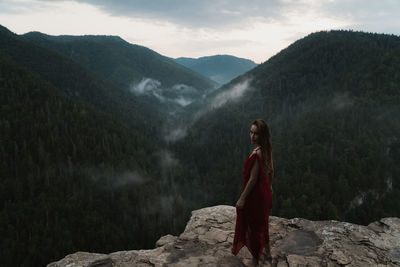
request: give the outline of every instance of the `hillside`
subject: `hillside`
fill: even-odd
[[[150,134],[155,135],[160,134],[153,131],[152,127],[161,123],[164,118],[164,112],[149,104],[153,102],[146,99],[136,97],[130,92],[118,88],[114,86],[86,68],[54,51],[40,47],[30,42],[23,41],[19,36],[0,26],[0,51],[12,58],[14,61],[28,68],[45,80],[74,98],[88,103],[109,114],[116,119],[125,123],[138,134]],[[150,120],[154,124],[149,124]]]
[[[25,40],[32,42],[40,46],[52,49],[79,63],[98,74],[105,79],[122,88],[128,89],[133,82],[138,82],[144,78],[150,78],[159,81],[165,88],[180,84],[184,84],[196,88],[201,91],[212,88],[216,85],[212,81],[180,65],[148,48],[142,46],[131,44],[117,36],[53,36],[48,35],[37,32],[31,32],[20,36]]]
[[[148,118],[140,118],[139,121],[150,121],[152,125],[145,125],[144,128],[153,127],[162,128],[158,133],[151,132],[152,135],[156,134],[161,138],[167,134],[172,122],[177,118],[169,115],[180,111],[185,106],[200,98],[206,93],[215,88],[218,84],[195,72],[176,63],[170,59],[142,46],[131,44],[116,36],[95,36],[91,35],[79,36],[52,36],[36,32],[31,32],[20,36],[24,40],[50,50],[54,51],[79,64],[90,70],[115,87],[121,89],[128,100],[127,92],[133,95],[136,103],[132,102],[130,106],[138,106],[139,112],[135,115],[148,114]]]
[[[178,63],[220,84],[225,84],[238,76],[243,74],[248,71],[257,66],[257,64],[250,60],[236,57],[228,55],[216,55],[214,56],[209,56],[197,58],[186,58],[184,57],[173,59]]]
[[[285,217],[301,217],[314,220],[333,219],[365,224],[383,217],[400,215],[400,72],[400,38],[395,36],[342,31],[331,31],[312,34],[294,43],[261,65],[216,91],[197,106],[201,107],[189,127],[183,126],[186,136],[175,144],[174,149],[181,161],[200,177],[198,187],[209,193],[197,200],[204,206],[235,203],[240,193],[242,164],[250,151],[248,132],[252,121],[257,118],[264,118],[272,129],[275,169],[273,215]]]
[[[153,166],[159,162],[156,152],[157,148],[153,143],[133,133],[122,124],[114,120],[109,116],[80,101],[76,101],[26,69],[16,64],[0,52],[0,129],[1,133],[0,144],[0,230],[2,238],[1,266],[41,266],[50,259],[78,249],[98,250],[126,246],[145,245],[131,239],[130,235],[138,235],[137,231],[146,220],[144,216],[138,218],[133,214],[138,214],[145,203],[138,204],[139,197],[151,198],[151,193],[155,188],[154,182],[149,186],[149,182],[159,175],[159,170]],[[102,236],[98,236],[92,231],[99,228],[98,223],[102,225]],[[129,210],[122,212],[123,207],[129,207]],[[114,215],[124,213],[124,217]],[[114,237],[109,236],[112,230]],[[24,259],[18,256],[24,254]]]
[[[77,63],[67,59],[59,54],[24,41],[6,29],[1,27],[0,32],[0,222],[1,241],[0,266],[41,266],[66,254],[79,250],[107,252],[127,248],[143,248],[151,246],[160,235],[179,231],[184,225],[188,212],[193,206],[184,202],[178,187],[170,180],[171,174],[168,170],[172,166],[177,173],[181,169],[170,155],[159,145],[160,123],[162,117],[131,94],[111,85]]]
[[[314,33],[296,42],[266,62],[192,103],[184,102],[176,113],[170,114],[169,101],[161,102],[163,95],[141,96],[130,93],[110,77],[105,80],[102,74],[91,67],[68,57],[52,48],[41,47],[0,27],[0,126],[1,135],[0,144],[0,230],[2,237],[1,266],[42,266],[67,254],[82,251],[108,253],[119,250],[150,248],[158,237],[167,233],[176,234],[181,232],[191,211],[201,207],[225,204],[234,205],[240,193],[242,165],[250,150],[248,132],[251,122],[256,118],[265,118],[272,128],[275,169],[273,215],[286,218],[299,217],[314,220],[332,219],[366,224],[384,217],[400,217],[400,38],[395,36],[339,31]],[[172,131],[168,137],[162,130],[165,122],[174,118],[177,122],[166,127]],[[145,88],[154,85],[161,90],[165,89],[153,80],[145,80],[141,86]],[[100,37],[101,42],[108,38],[113,42],[124,42],[115,37]],[[177,97],[173,85],[167,93]],[[161,137],[170,142],[161,146]]]

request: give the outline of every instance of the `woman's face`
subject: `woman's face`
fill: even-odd
[[[255,125],[251,125],[250,132],[250,139],[252,144],[256,144],[257,146],[258,142],[259,136],[258,130],[258,127]]]

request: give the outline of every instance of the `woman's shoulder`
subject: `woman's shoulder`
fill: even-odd
[[[253,150],[251,154],[249,156],[247,160],[251,166],[252,165],[254,164],[254,162],[258,162],[261,158],[262,159],[261,155],[261,151],[260,149],[256,150],[257,149]]]
[[[256,155],[260,157],[262,156],[262,152],[260,148],[258,147],[254,149],[250,155],[250,157],[254,156]]]

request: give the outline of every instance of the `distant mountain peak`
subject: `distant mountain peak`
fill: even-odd
[[[227,83],[238,76],[243,74],[248,71],[257,66],[257,64],[250,60],[229,55],[215,55],[211,56],[207,56],[196,58],[190,58],[184,57],[176,58],[175,61],[180,64],[188,68],[221,84]]]

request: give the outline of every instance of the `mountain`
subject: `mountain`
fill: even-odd
[[[52,258],[55,259],[66,253],[85,248],[89,250],[109,249],[116,246],[138,246],[130,236],[138,236],[138,227],[142,228],[145,217],[137,218],[142,207],[146,205],[140,198],[151,198],[153,187],[161,173],[154,166],[160,163],[156,153],[158,149],[154,143],[133,132],[123,124],[115,120],[110,116],[81,101],[77,101],[16,62],[0,51],[0,209],[0,231],[2,235],[1,266],[42,266]],[[102,235],[98,236],[92,231],[101,225]],[[109,238],[111,230],[116,238]],[[24,258],[16,256],[21,253],[25,254]],[[123,212],[124,207],[130,208]]]
[[[183,105],[186,103],[183,99],[192,101],[200,96],[205,92],[214,88],[216,83],[176,63],[172,60],[159,54],[152,50],[142,46],[131,44],[116,36],[52,36],[36,32],[31,32],[21,36],[22,39],[34,43],[38,45],[58,52],[70,59],[81,64],[97,74],[114,85],[125,90],[132,90],[137,93],[143,94],[147,90],[157,94],[158,100],[176,100],[177,103]]]
[[[106,252],[127,248],[150,247],[161,234],[180,231],[193,204],[183,201],[184,192],[180,192],[180,183],[172,179],[172,173],[179,173],[182,168],[161,144],[160,139],[164,115],[145,104],[147,100],[136,96],[115,86],[80,64],[65,57],[58,53],[23,40],[3,27],[0,27],[0,221],[1,242],[0,266],[41,266],[66,254],[79,250]],[[101,236],[93,231],[101,230]]]
[[[257,66],[257,64],[250,60],[236,57],[228,55],[217,55],[213,56],[200,57],[196,59],[192,58],[186,58],[184,57],[173,59],[178,63],[220,84],[225,84],[227,83],[236,77],[243,74],[248,71]]]
[[[155,108],[150,104],[154,102],[147,99],[135,97],[132,93],[126,90],[122,90],[102,78],[78,63],[69,59],[54,51],[36,45],[30,42],[25,41],[19,36],[0,26],[0,51],[9,56],[12,60],[28,68],[45,80],[75,99],[86,102],[107,113],[126,124],[138,134],[149,134],[157,136],[161,133],[154,131],[154,125],[161,125],[164,118],[164,111]]]
[[[216,87],[218,84],[195,72],[176,63],[170,59],[142,46],[131,44],[116,36],[94,36],[90,35],[82,36],[52,36],[36,32],[31,32],[20,36],[24,40],[56,52],[71,60],[80,64],[114,86],[125,92],[133,94],[137,103],[133,104],[139,107],[140,112],[136,116],[144,115],[149,117],[140,118],[139,121],[148,121],[151,125],[141,126],[145,129],[149,127],[158,128],[158,133],[150,132],[151,136],[155,134],[160,138],[167,136],[174,123],[180,119],[174,114],[181,112],[183,107],[195,101]],[[129,112],[124,114],[133,114]]]
[[[291,220],[270,215],[270,237],[272,262],[261,259],[258,266],[338,266],[351,264],[353,266],[398,266],[400,259],[397,252],[400,248],[399,218],[383,218],[366,226],[336,221],[311,221],[300,218]],[[192,211],[191,217],[182,233],[178,236],[166,235],[157,240],[155,249],[121,251],[105,254],[96,254],[88,252],[79,252],[69,255],[58,261],[48,264],[47,267],[85,266],[123,266],[127,267],[152,265],[161,266],[243,266],[241,259],[251,259],[251,253],[244,247],[236,257],[231,252],[235,225],[236,209],[231,206],[220,205]]]
[[[400,36],[346,31],[315,32],[297,41],[264,63],[210,94],[200,103],[190,125],[182,125],[180,139],[174,145],[174,150],[179,160],[189,168],[192,173],[197,173],[200,183],[198,187],[206,193],[198,201],[204,206],[235,203],[240,195],[242,165],[250,150],[248,132],[252,121],[257,118],[264,118],[271,127],[275,167],[273,215],[285,217],[301,217],[314,220],[333,219],[365,224],[383,217],[400,216],[400,68]]]
[[[163,81],[150,78],[142,80],[133,87],[137,89],[158,88],[152,95],[134,95],[114,78],[106,78],[94,69],[96,64],[86,65],[52,48],[41,46],[0,27],[0,196],[0,231],[2,235],[1,266],[41,266],[76,251],[108,252],[152,247],[159,236],[167,233],[176,234],[182,232],[191,210],[218,204],[234,204],[240,194],[242,165],[250,150],[248,132],[251,122],[256,118],[265,118],[271,127],[275,166],[273,215],[289,218],[300,217],[315,220],[331,219],[366,224],[383,217],[400,217],[400,74],[400,38],[396,36],[340,31],[314,33],[294,43],[266,62],[215,90],[198,92],[197,100],[187,101],[172,115],[168,106],[177,94],[175,86],[163,89]],[[166,145],[159,140],[164,137],[163,126],[171,118],[177,120]],[[172,94],[168,101],[159,92]]]

